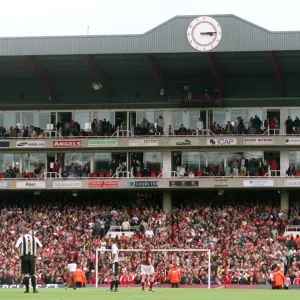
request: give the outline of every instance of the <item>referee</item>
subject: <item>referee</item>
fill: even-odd
[[[42,245],[38,238],[30,234],[30,230],[25,227],[20,227],[20,231],[22,235],[18,240],[15,247],[17,248],[18,253],[21,258],[21,272],[23,281],[26,287],[25,293],[29,293],[29,279],[31,276],[31,280],[33,289],[33,293],[39,293],[36,289],[36,285],[35,262],[36,257],[42,250]]]

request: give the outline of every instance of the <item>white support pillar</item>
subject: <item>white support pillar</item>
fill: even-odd
[[[287,150],[281,149],[280,152],[280,169],[282,172],[282,174],[280,175],[284,176],[285,174],[285,173],[289,167],[289,151]]]
[[[165,178],[169,178],[171,177],[172,165],[172,160],[171,151],[169,150],[163,152],[163,172],[162,177]]]
[[[91,153],[90,166],[90,172],[93,173],[95,169],[95,158],[94,153]]]
[[[174,129],[174,127],[173,129],[172,118],[172,114],[171,110],[164,110],[163,113],[164,126],[163,131],[164,129],[164,135],[169,135],[169,125],[171,125],[172,127],[172,133]]]
[[[168,190],[163,192],[163,209],[165,213],[169,212],[172,208],[172,192]]]
[[[284,189],[282,190],[281,191],[281,210],[288,210],[289,208],[289,193],[288,189]]]

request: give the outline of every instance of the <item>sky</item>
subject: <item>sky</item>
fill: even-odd
[[[198,16],[218,14],[233,14],[262,27],[272,31],[300,31],[299,13],[300,5],[300,0],[288,0],[284,1],[278,0],[152,0],[148,1],[142,0],[55,0],[48,1],[43,0],[1,0],[0,15],[0,37],[36,36],[91,35],[130,34],[142,34],[177,15],[189,15]]]

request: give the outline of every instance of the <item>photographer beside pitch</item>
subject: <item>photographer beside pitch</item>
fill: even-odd
[[[36,279],[36,273],[35,275],[36,269],[36,256],[41,253],[42,249],[42,245],[38,238],[33,236],[33,231],[31,235],[29,228],[28,230],[26,227],[20,227],[20,231],[22,235],[18,240],[16,244],[17,251],[21,259],[21,272],[23,283],[25,284],[26,290],[24,293],[29,293],[29,276],[31,279],[33,289],[33,293],[39,293],[36,289],[37,280]]]

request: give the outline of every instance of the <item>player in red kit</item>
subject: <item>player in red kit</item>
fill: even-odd
[[[68,250],[66,255],[67,257],[68,264],[69,278],[69,285],[70,285],[74,288],[72,289],[76,289],[75,283],[74,280],[74,272],[76,271],[77,267],[77,263],[79,255],[75,248],[75,245],[71,245],[69,250]],[[67,284],[66,287],[68,286]]]
[[[149,291],[154,292],[153,288],[154,280],[154,268],[152,264],[152,255],[149,242],[147,242],[145,243],[145,247],[142,251],[141,273],[142,277],[141,282],[142,287],[142,291],[145,291],[145,280],[147,276],[148,276],[150,283]]]

